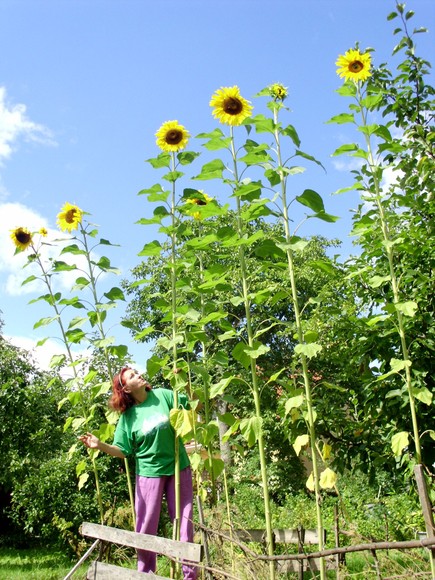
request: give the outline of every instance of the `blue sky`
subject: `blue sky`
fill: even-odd
[[[321,160],[327,172],[312,164],[293,186],[296,195],[309,186],[323,196],[327,211],[341,218],[334,225],[313,220],[301,233],[307,235],[317,233],[344,241],[340,252],[344,257],[353,251],[350,237],[351,211],[359,203],[355,194],[331,195],[336,190],[352,183],[350,159],[330,157],[339,145],[357,139],[349,126],[324,124],[330,117],[346,110],[349,103],[334,92],[342,84],[335,71],[336,57],[359,42],[361,48],[374,47],[374,65],[387,61],[393,70],[398,61],[390,57],[397,38],[392,35],[397,22],[388,22],[386,17],[396,7],[392,0],[219,0],[0,0],[0,238],[0,308],[6,336],[27,347],[56,327],[35,331],[32,326],[40,317],[52,314],[44,304],[28,305],[40,292],[19,284],[30,272],[22,270],[22,259],[14,256],[8,230],[19,226],[55,228],[56,215],[67,200],[90,213],[90,219],[99,225],[100,235],[121,246],[108,254],[112,262],[126,275],[141,260],[136,256],[146,242],[156,237],[155,231],[134,223],[154,210],[137,191],[158,182],[161,174],[143,161],[158,154],[154,134],[163,121],[177,119],[194,135],[216,128],[208,102],[217,87],[239,85],[242,95],[253,103],[255,113],[264,112],[264,100],[253,96],[268,84],[279,81],[289,88],[287,121],[295,126],[302,141],[301,149]],[[405,8],[416,11],[410,27],[426,26],[430,33],[417,36],[418,54],[431,61],[434,47],[435,0],[408,0]],[[134,344],[128,334],[115,321],[112,331],[118,341],[129,345],[139,367],[144,367],[148,349]],[[225,193],[214,184],[201,182],[208,192],[225,202]],[[36,355],[43,360],[58,348],[51,341]],[[204,151],[199,140],[191,139],[189,150]],[[207,158],[202,155],[191,170],[196,175]],[[106,282],[117,286],[117,278]]]

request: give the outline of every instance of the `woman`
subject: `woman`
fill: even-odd
[[[158,527],[163,496],[166,497],[169,515],[173,522],[175,515],[175,433],[169,422],[169,414],[173,406],[173,392],[163,388],[152,390],[150,385],[138,372],[125,366],[112,380],[113,393],[109,402],[110,407],[121,413],[115,432],[114,440],[112,445],[103,442],[90,432],[78,438],[89,448],[96,449],[122,459],[132,454],[136,461],[136,485],[135,494],[136,532],[156,535]],[[180,442],[179,449],[180,471],[180,541],[193,542],[192,506],[193,502],[192,477],[189,460],[185,448]],[[156,553],[138,549],[138,570],[144,572],[156,572]],[[183,565],[184,580],[195,580],[197,576],[197,568]],[[187,396],[179,395],[178,399],[181,406],[188,408]]]

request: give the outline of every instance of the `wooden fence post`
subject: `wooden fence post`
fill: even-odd
[[[435,531],[432,507],[429,496],[424,472],[422,464],[419,464],[414,467],[414,472],[417,484],[419,496],[424,518],[427,536],[429,538],[435,538]],[[435,550],[433,545],[429,551],[431,563],[432,574],[435,574]]]

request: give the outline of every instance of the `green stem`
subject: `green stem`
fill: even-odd
[[[372,176],[375,189],[375,200],[379,215],[381,226],[382,236],[387,257],[394,305],[400,304],[400,297],[398,280],[395,272],[394,261],[395,258],[393,246],[393,241],[390,233],[386,216],[381,197],[381,188],[378,173],[376,170],[377,166],[372,149],[370,137],[367,133],[364,133],[367,147],[369,168]],[[409,400],[415,448],[416,461],[419,465],[422,459],[415,400],[412,389],[411,362],[406,336],[404,321],[402,312],[396,308],[395,309],[403,361],[405,362],[405,379]],[[367,127],[367,119],[366,110],[362,104],[362,97],[359,84],[357,84],[357,100],[360,107],[362,119],[362,125]]]
[[[273,556],[274,552],[272,524],[270,506],[269,490],[268,485],[265,451],[265,446],[262,426],[262,420],[258,379],[255,360],[251,359],[250,365],[252,382],[252,389],[254,401],[256,417],[260,426],[258,437],[258,446],[264,498],[264,503],[266,526],[267,545],[268,555]],[[247,337],[249,346],[253,348],[254,342],[254,335],[251,317],[251,306],[249,294],[247,271],[244,247],[240,244],[239,249],[240,274],[242,285],[242,293],[245,309]],[[231,151],[233,162],[234,179],[236,184],[238,184],[238,174],[237,161],[234,143],[233,127],[230,127],[231,133]],[[240,239],[244,234],[243,221],[241,215],[241,206],[240,197],[236,195],[237,209],[237,228]],[[269,567],[271,580],[275,579],[275,569],[274,562],[271,561]]]
[[[95,309],[97,316],[97,325],[101,339],[106,339],[106,334],[104,329],[96,286],[97,280],[94,274],[94,267],[90,258],[90,249],[87,242],[86,230],[81,227],[81,232],[83,239],[83,245],[85,249],[85,253],[88,267],[88,272],[90,284],[94,302]],[[133,528],[136,529],[136,519],[134,497],[130,471],[128,460],[126,457],[124,463],[127,479],[127,483],[133,524]],[[109,382],[114,374],[114,372],[107,347],[103,347],[103,352],[106,364],[107,371]],[[101,499],[99,489],[99,482],[96,480],[97,493],[100,503]]]
[[[172,347],[173,371],[176,372],[177,368],[177,358],[178,360],[176,337],[177,339],[177,300],[176,281],[177,277],[176,266],[176,246],[177,242],[176,227],[176,199],[175,195],[176,191],[175,185],[175,181],[172,181],[171,204],[171,253],[170,257],[171,271],[171,294],[172,326]],[[181,515],[180,494],[180,469],[179,446],[179,438],[175,434],[175,515],[173,535],[174,539],[179,540],[180,536],[180,519]],[[178,409],[178,393],[176,387],[174,390],[174,409]],[[175,154],[172,152],[171,161],[171,171],[175,173]]]
[[[206,450],[208,455],[210,468],[209,475],[210,473],[210,478],[212,494],[212,502],[214,506],[216,502],[216,483],[214,475],[213,462],[213,446],[211,442],[206,445]],[[206,380],[204,384],[204,415],[205,425],[208,426],[211,420],[210,413],[209,386],[208,380]],[[202,358],[203,364],[206,365],[207,357],[207,350],[205,342],[201,341]],[[205,317],[205,303],[204,296],[201,291],[200,298],[201,319]],[[200,268],[200,285],[203,280],[204,267],[201,253],[198,257]],[[205,333],[205,327],[201,328]],[[200,233],[202,233],[202,228],[200,228]]]
[[[301,352],[300,357],[302,368],[307,408],[308,428],[309,434],[314,484],[316,503],[316,515],[318,535],[318,541],[319,551],[323,551],[324,545],[323,520],[321,508],[321,496],[319,482],[319,470],[317,457],[315,424],[314,411],[307,359],[305,354]],[[297,335],[299,344],[304,344],[304,335],[298,297],[293,252],[290,246],[291,240],[290,221],[288,211],[286,184],[286,177],[280,168],[280,181],[283,219],[285,234],[288,269]],[[275,128],[274,133],[277,150],[277,157],[278,167],[282,168],[282,159],[280,141],[280,137],[278,127],[278,111],[276,106],[273,111]],[[320,575],[322,580],[326,579],[326,571],[324,559],[321,559]]]
[[[46,271],[38,253],[32,245],[38,264],[41,269],[44,281],[48,289],[50,296],[52,305],[56,314],[62,337],[62,340],[65,346],[77,386],[79,390],[83,416],[86,422],[88,421],[89,415],[86,407],[84,403],[84,395],[78,375],[76,366],[74,364],[74,359],[66,333],[61,317],[61,314],[57,306],[55,298],[52,291],[49,274]],[[92,466],[95,480],[98,506],[99,506],[100,520],[103,525],[104,521],[104,512],[100,490],[98,469],[92,450],[90,453]]]

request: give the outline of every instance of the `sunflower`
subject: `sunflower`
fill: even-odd
[[[253,108],[249,101],[243,98],[240,94],[239,88],[236,86],[231,87],[223,87],[215,92],[210,101],[210,106],[214,108],[212,114],[217,119],[223,124],[234,126],[240,125],[245,119],[251,115]]]
[[[26,250],[32,243],[32,233],[26,228],[22,227],[18,227],[11,231],[10,236],[14,243],[17,248],[22,251]]]
[[[176,152],[185,148],[188,142],[190,135],[184,126],[180,125],[177,120],[164,122],[155,135],[157,137],[156,144],[163,152]]]
[[[280,100],[283,101],[288,95],[288,89],[281,84],[279,83],[274,83],[268,87],[270,94],[276,101]]]
[[[62,231],[66,231],[70,232],[75,229],[77,229],[82,220],[83,212],[78,206],[66,202],[63,207],[61,211],[57,216],[57,223],[59,227]]]
[[[212,198],[205,193],[201,192],[200,191],[201,197],[192,197],[187,199],[185,203],[193,204],[201,206],[205,205],[214,199]]]
[[[214,199],[201,191],[197,193],[200,193],[201,197],[193,197],[186,199],[186,203],[189,204],[201,206],[205,206],[208,203]],[[194,219],[199,220],[202,218],[201,212],[197,211],[195,211],[190,214]]]
[[[340,55],[335,63],[338,68],[337,70],[337,74],[346,80],[363,81],[371,76],[370,68],[371,66],[371,55],[368,53],[360,53],[359,50],[349,49],[344,55]]]
[[[48,233],[47,229],[45,227],[41,227],[39,231],[39,234],[43,237],[47,237]]]

